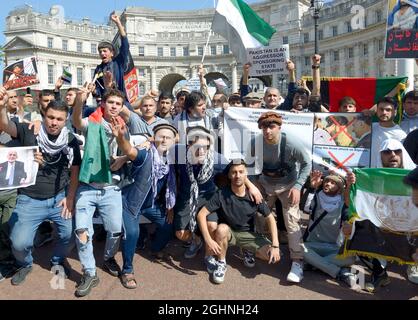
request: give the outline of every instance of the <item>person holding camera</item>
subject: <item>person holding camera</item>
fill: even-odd
[[[311,170],[311,162],[310,155],[304,150],[302,145],[296,140],[282,132],[282,118],[278,113],[270,111],[262,114],[258,120],[258,127],[262,130],[262,134],[251,139],[251,145],[247,148],[246,163],[250,166],[249,170],[249,174],[255,176],[255,183],[262,193],[268,204],[269,208],[273,211],[275,210],[275,203],[278,198],[282,202],[284,220],[288,233],[289,248],[292,262],[291,270],[287,277],[288,282],[299,283],[303,277],[303,247],[301,231],[299,223],[300,219],[299,204],[301,191],[302,187],[309,175]]]

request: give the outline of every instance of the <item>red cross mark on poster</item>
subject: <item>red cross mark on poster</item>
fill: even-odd
[[[338,159],[336,157],[331,151],[328,151],[328,153],[331,157],[336,163],[337,167],[337,169],[342,169],[346,172],[348,173],[349,171],[345,164],[355,156],[355,153],[353,153],[350,155],[344,160],[342,162]]]
[[[328,140],[331,141],[332,141],[342,133],[344,133],[352,142],[353,138],[346,130],[349,126],[350,127],[355,121],[356,123],[356,119],[353,119],[346,125],[345,126],[340,124],[334,117],[335,116],[330,116],[331,121],[338,127],[340,127],[340,130],[333,136]]]

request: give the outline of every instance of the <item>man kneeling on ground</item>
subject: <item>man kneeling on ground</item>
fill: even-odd
[[[218,284],[223,283],[226,270],[226,253],[229,246],[236,245],[241,248],[248,250],[254,253],[257,257],[270,263],[276,263],[280,261],[280,257],[278,235],[275,218],[270,212],[268,207],[264,200],[259,206],[251,200],[246,188],[245,183],[247,176],[246,163],[242,160],[233,160],[226,168],[224,172],[228,175],[230,185],[214,194],[210,201],[199,211],[197,219],[200,229],[205,241],[210,249],[218,258],[217,268],[213,273],[213,281]],[[257,212],[260,212],[266,219],[272,239],[272,243],[262,235],[254,232],[254,222]],[[206,217],[212,212],[217,212],[219,219],[219,223],[212,239],[209,232]]]

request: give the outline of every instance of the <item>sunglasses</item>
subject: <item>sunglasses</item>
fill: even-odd
[[[398,156],[402,154],[402,150],[400,149],[396,150],[384,150],[383,149],[382,154],[387,155],[391,155],[393,151],[397,156]]]

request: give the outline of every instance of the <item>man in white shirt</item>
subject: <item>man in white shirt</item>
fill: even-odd
[[[371,161],[371,168],[376,167],[380,153],[379,152],[379,148],[384,140],[392,138],[397,140],[401,142],[406,138],[407,134],[402,130],[400,126],[395,124],[393,121],[396,115],[396,104],[393,99],[388,97],[383,97],[377,104],[377,110],[376,115],[380,121],[373,124],[372,133]]]

